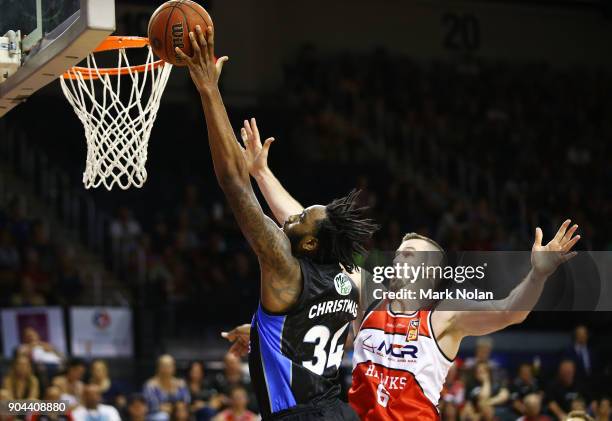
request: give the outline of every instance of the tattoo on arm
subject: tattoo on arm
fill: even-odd
[[[266,297],[272,298],[276,307],[288,307],[296,301],[301,291],[301,274],[299,264],[291,252],[291,245],[289,240],[276,223],[264,214],[255,196],[250,184],[246,185],[238,183],[228,183],[222,186],[231,208],[242,231],[258,257],[261,266],[262,286],[262,296],[266,302]],[[267,307],[271,303],[263,302]]]

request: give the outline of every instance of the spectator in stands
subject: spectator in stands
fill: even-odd
[[[591,417],[584,411],[573,411],[568,414],[566,419],[563,421],[594,421],[592,417]]]
[[[101,403],[101,395],[99,387],[93,384],[89,384],[84,387],[82,404],[75,408],[72,414],[75,421],[121,421],[118,411],[113,406],[107,405]]]
[[[7,390],[9,395],[9,399],[18,400],[26,399],[31,400],[40,398],[40,390],[39,381],[33,373],[32,366],[29,358],[23,355],[17,355],[14,359],[8,374],[3,381],[3,389]]]
[[[533,374],[533,368],[531,364],[526,363],[522,363],[519,367],[516,379],[514,381],[511,387],[511,399],[513,408],[517,414],[525,414],[524,398],[528,395],[533,394],[542,394],[537,380]]]
[[[255,396],[251,388],[250,379],[248,375],[248,371],[244,369],[241,359],[237,356],[229,352],[224,356],[224,369],[223,373],[218,373],[212,384],[213,389],[227,397],[232,389],[233,387],[240,386],[246,390],[249,395],[249,409],[254,412],[258,412],[258,409]]]
[[[611,400],[607,397],[603,397],[598,401],[594,403],[593,408],[593,412],[595,417],[595,421],[609,421],[612,419]]]
[[[566,359],[561,361],[559,365],[557,378],[551,383],[546,391],[546,395],[548,402],[548,408],[559,421],[564,421],[572,406],[572,401],[581,395],[581,390],[575,378],[575,363],[571,360]]]
[[[565,351],[565,357],[574,361],[576,369],[576,378],[581,381],[589,378],[593,372],[594,357],[592,351],[588,345],[589,335],[587,327],[583,325],[578,325],[574,331],[574,338],[572,346]]]
[[[244,386],[248,384],[249,380],[243,370],[242,363],[239,357],[229,352],[224,356],[224,369],[223,373],[218,373],[215,378],[212,387],[221,393],[228,395],[232,387],[237,386]]]
[[[71,410],[79,405],[79,401],[76,396],[69,393],[68,388],[68,383],[65,376],[57,376],[52,379],[52,386],[57,388],[60,392],[60,400],[65,401]]]
[[[586,411],[587,405],[585,400],[582,396],[578,396],[572,400],[571,405],[571,411]]]
[[[441,417],[440,417],[442,421],[457,421],[459,416],[459,411],[456,405],[451,402],[441,401],[440,404],[440,411]]]
[[[19,353],[29,356],[34,363],[39,364],[47,364],[59,366],[63,361],[63,357],[61,353],[56,350],[54,346],[47,342],[42,341],[37,331],[31,327],[26,327],[23,331],[22,338],[23,336],[23,342],[18,349],[18,353]]]
[[[480,417],[479,420],[482,421],[500,421],[500,417],[497,416],[495,407],[492,406],[487,404],[485,404],[480,406],[480,410],[479,413]]]
[[[200,361],[192,361],[189,366],[187,374],[187,383],[191,398],[191,410],[197,417],[200,412],[202,417],[207,414],[209,415],[217,411],[221,404],[220,399],[213,399],[217,394],[215,390],[211,389],[205,375],[204,364]]]
[[[503,413],[502,405],[508,401],[510,395],[508,389],[501,384],[493,380],[491,374],[488,364],[484,361],[480,361],[475,365],[473,376],[474,379],[467,389],[469,397],[477,411],[485,416],[489,411],[489,407],[494,409],[494,412]]]
[[[127,412],[126,421],[147,421],[147,416],[148,410],[147,403],[145,397],[141,394],[134,394],[129,397],[127,407]]]
[[[168,415],[172,414],[173,405],[178,402],[190,403],[190,395],[185,380],[175,377],[175,361],[173,357],[167,354],[159,357],[157,364],[157,370],[155,376],[148,380],[145,385],[143,393],[147,402],[150,412],[155,413],[162,412]]]
[[[190,421],[190,416],[189,405],[186,403],[181,401],[177,401],[173,406],[172,413],[170,421]]]
[[[451,405],[457,408],[461,408],[465,401],[465,385],[459,374],[459,370],[457,365],[457,361],[454,362],[449,369],[443,389],[441,393],[441,400],[450,406]]]
[[[51,414],[33,414],[31,421],[72,421],[73,419],[70,410],[65,413]],[[44,399],[50,401],[61,401],[61,391],[58,387],[54,386],[50,386],[45,390]]]
[[[542,398],[540,394],[536,393],[530,393],[523,397],[522,401],[521,406],[523,410],[522,413],[524,415],[517,419],[517,421],[551,421],[551,418],[541,413],[542,407]]]
[[[241,386],[233,386],[229,393],[229,407],[218,414],[213,418],[213,421],[254,421],[258,419],[257,415],[247,409],[249,402],[249,396],[246,389]]]
[[[65,374],[57,376],[53,379],[53,384],[59,387],[63,390],[62,400],[67,400],[71,405],[80,402],[84,387],[83,378],[86,371],[86,366],[84,361],[78,358],[74,358],[68,361]]]
[[[477,338],[476,342],[475,355],[466,359],[464,366],[465,370],[470,370],[476,367],[477,364],[482,362],[486,363],[488,367],[494,382],[502,383],[505,380],[503,374],[500,364],[491,356],[494,343],[491,337],[484,336]]]
[[[113,405],[119,408],[125,407],[126,400],[120,386],[109,376],[108,367],[105,361],[99,359],[93,361],[91,365],[91,371],[90,384],[97,384],[102,395],[102,403]]]
[[[9,392],[5,389],[0,389],[0,401],[6,401],[10,399]],[[13,421],[17,418],[14,416],[2,413],[0,413],[0,421]]]

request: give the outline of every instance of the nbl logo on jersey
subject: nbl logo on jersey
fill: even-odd
[[[419,319],[415,319],[410,321],[409,326],[406,337],[406,341],[416,341],[418,340],[419,332],[419,327],[420,321]]]
[[[351,293],[352,287],[351,281],[348,275],[342,272],[334,276],[334,285],[336,290],[340,295],[345,296]]]

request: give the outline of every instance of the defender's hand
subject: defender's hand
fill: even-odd
[[[199,92],[202,93],[218,87],[218,82],[224,63],[228,60],[227,56],[222,57],[215,61],[214,48],[214,30],[212,26],[208,26],[205,33],[198,24],[196,27],[196,33],[190,31],[189,36],[194,53],[192,57],[187,56],[180,48],[176,47],[175,51],[187,64],[191,77]]]
[[[237,356],[242,357],[247,355],[249,350],[250,336],[250,331],[251,325],[245,324],[235,328],[228,332],[222,332],[221,336],[225,338],[229,341],[233,343],[229,351]]]
[[[578,253],[570,251],[580,238],[580,235],[573,236],[579,225],[574,224],[569,230],[567,229],[572,220],[568,219],[562,224],[554,238],[546,245],[542,247],[542,242],[543,234],[540,228],[536,228],[535,240],[532,248],[531,261],[532,267],[537,276],[548,277],[556,270],[558,266],[574,257]]]
[[[244,146],[242,150],[250,175],[255,177],[262,172],[268,169],[267,161],[270,145],[275,139],[271,137],[265,140],[264,144],[262,146],[260,135],[255,118],[251,118],[250,122],[247,120],[244,121],[244,126],[241,130],[241,136]]]

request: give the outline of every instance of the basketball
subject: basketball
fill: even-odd
[[[196,25],[200,26],[204,32],[207,27],[213,25],[212,19],[208,13],[203,7],[191,0],[171,0],[162,4],[153,14],[150,19],[148,27],[148,35],[150,43],[154,53],[163,60],[177,66],[185,66],[184,61],[178,57],[175,51],[175,47],[178,47],[190,56],[194,53],[189,38],[189,31],[195,32]]]

